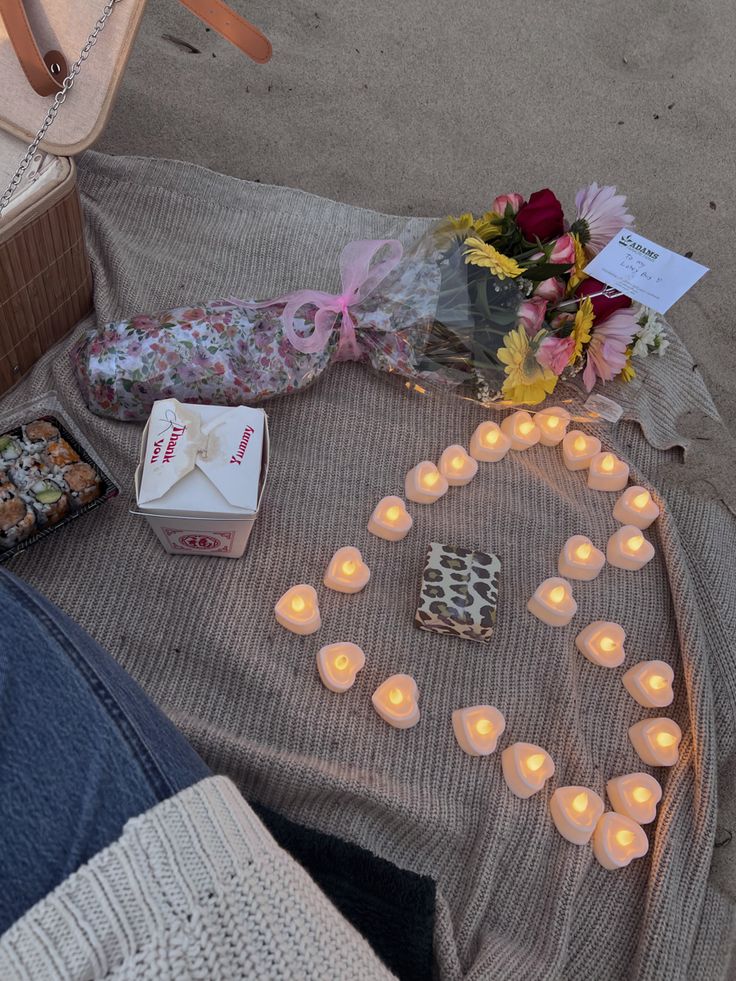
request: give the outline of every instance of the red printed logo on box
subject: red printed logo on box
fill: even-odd
[[[222,554],[231,552],[234,532],[230,531],[220,533],[208,532],[190,532],[180,529],[162,528],[171,548],[176,551],[206,552],[212,554]]]

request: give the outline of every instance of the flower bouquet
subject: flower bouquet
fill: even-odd
[[[632,307],[631,300],[585,274],[585,265],[621,229],[633,225],[622,195],[594,183],[576,194],[576,216],[569,223],[556,196],[548,188],[534,193],[527,200],[515,193],[499,196],[479,218],[469,213],[436,222],[406,251],[396,239],[348,243],[340,258],[343,291],[338,295],[307,289],[260,302],[229,298],[104,325],[89,331],[73,355],[77,376],[89,407],[99,414],[134,420],[146,418],[154,400],[175,397],[181,401],[229,405],[250,404],[301,389],[317,380],[332,361],[355,360],[400,376],[417,388],[438,385],[484,404],[537,405],[553,392],[560,378],[580,375],[588,392],[598,381],[629,380],[634,374],[633,359],[667,349],[663,323],[652,310]]]

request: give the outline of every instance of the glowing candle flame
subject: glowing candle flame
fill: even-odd
[[[521,435],[526,436],[530,434],[533,430],[535,424],[530,421],[522,421],[518,427],[518,431]]]
[[[636,535],[630,537],[626,542],[627,548],[632,552],[637,552],[641,548],[644,543],[644,538],[640,535]]]
[[[651,791],[644,787],[637,787],[632,792],[632,796],[635,801],[639,803],[645,803],[650,800],[651,796],[652,796]]]
[[[650,499],[649,492],[643,490],[643,492],[635,496],[632,501],[633,506],[638,509],[643,509],[649,503]]]
[[[609,653],[615,650],[617,646],[615,639],[605,636],[600,639],[599,644],[600,649],[605,652]]]
[[[462,469],[464,464],[464,459],[462,456],[458,455],[452,458],[451,465],[453,469],[458,470]]]
[[[294,612],[299,613],[304,611],[306,606],[305,600],[300,596],[295,596],[291,601],[291,607]]]
[[[494,446],[498,442],[499,438],[499,431],[496,427],[488,430],[485,434],[483,440],[486,445],[490,446]]]
[[[561,421],[560,418],[554,415],[551,415],[543,417],[543,421],[546,426],[551,429],[555,429],[559,426]]]
[[[549,596],[550,601],[554,604],[558,604],[562,602],[565,597],[566,593],[564,586],[556,586],[550,591]]]
[[[388,696],[389,700],[392,704],[397,706],[401,704],[404,700],[404,696],[400,689],[396,688],[389,689]]]
[[[574,449],[578,452],[582,452],[586,450],[587,446],[587,442],[584,436],[579,436],[575,438],[573,445]]]
[[[395,505],[393,505],[386,510],[385,515],[386,520],[390,522],[396,522],[401,515],[401,508]]]
[[[530,771],[535,772],[541,768],[544,763],[544,756],[541,754],[535,754],[527,758],[526,765]]]
[[[659,732],[655,738],[658,745],[663,748],[668,748],[672,746],[677,742],[676,738],[673,734],[666,732]]]
[[[592,551],[592,546],[588,543],[583,543],[577,547],[575,551],[575,554],[577,558],[583,561],[587,560],[590,556]]]
[[[342,573],[347,576],[352,576],[355,572],[357,568],[357,563],[352,560],[348,560],[343,563],[341,567]]]
[[[602,458],[600,466],[602,471],[609,472],[613,472],[615,465],[615,459],[612,454],[608,453]]]
[[[476,730],[479,734],[483,735],[487,735],[492,732],[493,728],[492,722],[487,719],[480,719],[476,724]]]
[[[572,801],[572,809],[581,814],[584,813],[588,806],[588,794],[585,792],[580,792]]]
[[[334,665],[336,669],[340,670],[344,670],[348,667],[349,663],[349,659],[347,655],[343,653],[337,656],[334,661]]]
[[[434,470],[426,473],[422,478],[422,484],[426,487],[430,488],[435,486],[438,481],[440,476],[438,470]]]
[[[624,847],[630,845],[634,840],[634,833],[627,829],[622,829],[615,833],[615,839],[617,843]]]
[[[659,675],[652,675],[649,680],[649,686],[654,690],[661,690],[667,686],[667,682],[665,678]]]

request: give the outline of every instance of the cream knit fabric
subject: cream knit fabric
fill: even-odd
[[[226,981],[242,979],[333,979],[337,981],[379,981],[393,977],[380,963],[367,943],[342,917],[304,871],[276,843],[228,779],[213,776],[128,822],[120,838],[101,852],[35,906],[0,938],[0,977],[5,981],[31,981],[101,979],[120,981]]]
[[[736,522],[720,503],[696,499],[667,477],[680,452],[653,448],[634,421],[599,430],[605,445],[629,461],[634,479],[652,485],[664,513],[647,535],[656,548],[656,558],[639,574],[607,568],[595,582],[574,586],[580,613],[567,628],[550,629],[525,612],[525,602],[542,579],[555,573],[558,552],[569,534],[584,533],[600,548],[614,529],[612,495],[587,490],[584,475],[567,472],[559,450],[541,446],[480,468],[476,479],[429,507],[413,507],[414,528],[401,544],[383,543],[366,532],[367,519],[380,496],[402,492],[404,475],[420,459],[436,459],[447,444],[467,441],[484,412],[458,400],[412,396],[394,379],[351,364],[335,365],[312,390],[268,404],[273,456],[265,501],[245,557],[239,561],[167,556],[145,523],[128,512],[140,427],[93,417],[86,411],[63,350],[45,358],[9,399],[13,404],[53,386],[125,484],[123,497],[28,550],[11,567],[82,623],[155,698],[214,769],[231,777],[245,794],[304,824],[349,839],[400,866],[437,879],[436,959],[442,979],[677,979],[725,976],[734,928],[734,904],[710,880],[718,812],[719,772],[727,776],[736,758],[736,592],[733,588]],[[426,222],[385,216],[292,191],[236,181],[181,163],[89,155],[82,162],[80,175],[102,320],[226,295],[272,296],[292,287],[338,288],[337,256],[350,239],[418,235]],[[581,783],[604,795],[607,778],[642,768],[625,732],[647,714],[624,691],[619,675],[587,663],[574,649],[575,632],[599,617],[625,624],[629,666],[642,659],[662,658],[676,670],[676,700],[668,711],[683,728],[682,759],[673,770],[657,772],[665,790],[647,857],[618,873],[597,865],[589,847],[578,848],[561,839],[548,816],[548,797],[556,785]],[[429,541],[489,549],[501,557],[498,624],[488,647],[418,631],[413,624],[422,564]],[[675,337],[667,358],[647,361],[641,387],[607,387],[661,448],[678,443],[677,417],[700,403],[713,410],[687,353]],[[538,742],[552,754],[558,770],[546,790],[523,802],[509,794],[501,774],[499,752],[515,740]],[[473,760],[458,749],[449,723],[453,708],[489,701],[504,712],[508,725],[496,756]],[[376,717],[369,695],[389,673],[412,673],[420,689],[422,720],[414,730],[398,733]],[[274,624],[273,604],[287,587],[303,580],[318,586],[324,627],[312,638],[295,637]],[[366,651],[367,663],[352,691],[338,697],[322,687],[314,665],[319,645],[351,639]],[[352,598],[321,589],[322,574],[335,548],[348,544],[360,547],[373,573],[367,590]]]

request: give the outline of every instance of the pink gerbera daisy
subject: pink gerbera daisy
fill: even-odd
[[[599,326],[594,325],[590,342],[587,351],[587,358],[582,380],[587,391],[591,391],[595,384],[597,377],[606,382],[612,380],[626,365],[626,351],[638,328],[635,314],[628,308],[615,312]]]
[[[634,222],[634,217],[626,211],[626,196],[617,194],[614,186],[599,187],[594,181],[591,185],[578,191],[575,198],[577,216],[570,230],[577,235],[587,255],[591,258],[603,249],[614,236],[623,228],[630,228]]]

